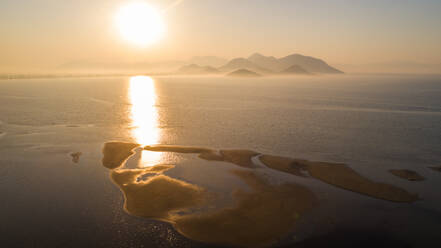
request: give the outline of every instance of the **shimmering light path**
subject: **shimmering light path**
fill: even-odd
[[[130,78],[129,98],[132,104],[131,112],[132,126],[133,127],[132,134],[137,143],[143,146],[153,144],[157,144],[159,141],[160,131],[158,127],[158,113],[155,106],[156,102],[155,82],[151,77],[145,76],[135,76]],[[141,167],[152,166],[159,163],[161,157],[160,153],[146,151],[142,151],[142,157],[139,164]]]

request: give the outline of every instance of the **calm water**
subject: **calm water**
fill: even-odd
[[[441,173],[428,169],[429,166],[441,166],[441,76],[348,76],[242,79],[194,77],[80,78],[20,80],[0,81],[0,192],[2,196],[0,219],[0,241],[8,247],[81,247],[85,245],[108,247],[193,247],[206,245],[186,239],[175,231],[169,224],[130,216],[122,208],[123,196],[108,178],[108,170],[101,166],[101,149],[104,143],[111,140],[135,142],[142,144],[170,144],[216,148],[243,148],[265,153],[314,160],[346,163],[361,174],[373,180],[393,184],[420,195],[424,200],[409,204],[394,204],[349,192],[332,191],[321,192],[327,203],[310,221],[317,224],[323,221],[323,216],[333,216],[334,222],[322,229],[306,225],[300,239],[340,229],[373,230],[381,224],[382,228],[398,239],[417,247],[431,246],[440,243],[439,231],[441,226]],[[144,151],[137,165],[146,166],[165,162],[178,163],[186,158]],[[412,169],[427,178],[421,182],[409,182],[391,175],[388,169]],[[70,156],[71,152],[82,152],[79,163],[73,163]],[[204,172],[192,179],[203,184]]]

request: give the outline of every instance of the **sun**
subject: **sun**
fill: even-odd
[[[116,24],[119,31],[123,38],[128,41],[137,45],[144,46],[154,43],[160,40],[164,34],[165,28],[161,13],[159,10],[144,2],[133,2],[121,7],[117,13],[116,18]]]

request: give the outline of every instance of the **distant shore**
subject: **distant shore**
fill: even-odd
[[[40,74],[9,73],[0,74],[0,80],[32,79],[45,79],[68,78],[82,78],[115,77],[127,77],[143,75],[150,76],[172,76],[199,77],[223,77],[227,75],[221,74],[203,74],[189,75],[169,73],[151,73],[141,72],[137,73],[132,73],[58,73],[52,74],[48,73]],[[349,73],[344,74],[330,75],[313,75],[316,76],[343,76],[347,75],[356,76],[423,76],[441,76],[441,73],[374,73],[376,72],[368,73]],[[306,77],[303,75],[265,75],[262,77]]]

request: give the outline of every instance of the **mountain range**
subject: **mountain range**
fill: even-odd
[[[236,70],[227,74],[227,76],[232,77],[260,77],[261,75],[255,72],[245,69],[239,69],[237,70]]]
[[[179,74],[203,74],[228,73],[239,70],[245,70],[264,75],[281,74],[297,74],[301,75],[322,74],[340,74],[344,72],[332,67],[322,60],[312,57],[299,54],[294,54],[279,58],[271,56],[265,56],[259,53],[255,53],[247,58],[235,58],[229,61],[225,64],[217,68],[198,65],[194,64],[181,67],[177,72]]]
[[[115,73],[138,73],[161,74],[184,74],[188,75],[205,74],[227,74],[237,70],[244,69],[262,75],[269,75],[284,74],[299,75],[322,74],[335,74],[342,73],[341,71],[332,67],[320,59],[298,54],[294,54],[279,58],[271,56],[265,56],[259,53],[255,53],[246,58],[236,58],[229,60],[214,56],[204,56],[194,57],[188,60],[176,61],[142,62],[129,63],[116,61],[99,62],[95,61],[74,61],[58,66],[56,71],[74,73],[80,72],[84,73],[87,72],[106,73],[110,72]]]
[[[221,72],[217,69],[211,66],[202,66],[195,64],[191,64],[189,65],[185,65],[178,69],[177,74],[216,74]]]

